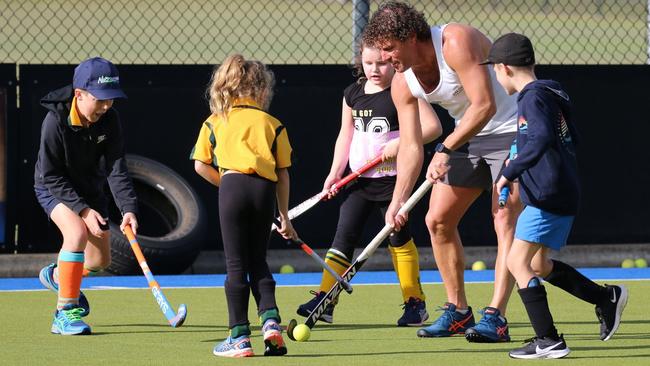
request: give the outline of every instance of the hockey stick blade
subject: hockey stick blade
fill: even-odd
[[[342,276],[345,281],[350,282],[352,278],[356,275],[365,262],[374,252],[377,248],[390,234],[393,230],[391,226],[386,224],[378,234],[372,240],[359,255]],[[328,305],[332,303],[340,293],[342,289],[341,283],[337,282],[316,306],[307,318],[305,323],[311,330],[325,310]],[[426,179],[409,198],[401,208],[398,213],[408,213],[415,205],[429,190],[433,184]],[[289,333],[291,329],[287,328],[287,333],[290,339],[293,339],[293,334]]]

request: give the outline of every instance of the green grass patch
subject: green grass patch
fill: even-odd
[[[513,294],[508,312],[513,342],[506,344],[470,344],[461,337],[438,339],[420,339],[415,336],[416,328],[397,328],[394,323],[401,314],[399,287],[393,285],[363,286],[357,285],[353,295],[343,294],[335,313],[335,324],[317,323],[308,342],[288,342],[289,354],[284,357],[256,357],[243,361],[217,358],[211,354],[214,345],[227,336],[227,316],[224,289],[165,289],[166,296],[176,307],[182,302],[189,306],[186,324],[176,330],[169,327],[148,290],[90,290],[86,292],[92,306],[91,314],[86,318],[95,335],[71,337],[53,335],[49,332],[55,297],[48,291],[22,292],[0,292],[2,336],[2,365],[61,365],[84,364],[125,365],[205,365],[245,363],[249,365],[448,365],[491,365],[522,364],[526,361],[508,359],[507,352],[533,333],[519,297]],[[630,299],[617,334],[608,342],[599,341],[599,327],[592,306],[572,297],[551,285],[547,285],[551,307],[558,330],[563,333],[572,352],[567,359],[543,363],[569,365],[647,365],[650,360],[650,322],[647,305],[650,301],[650,281],[623,282],[630,289]],[[276,290],[284,325],[293,317],[297,305],[309,299],[308,287],[281,287]],[[467,290],[476,315],[479,307],[484,306],[491,296],[492,284],[468,284]],[[439,314],[433,310],[443,301],[442,285],[425,285],[428,309],[433,318]],[[253,324],[253,346],[257,355],[263,355],[263,345],[252,303],[250,317]]]
[[[7,0],[3,2],[0,31],[0,61],[21,63],[64,63],[75,64],[90,56],[101,55],[117,63],[152,64],[217,64],[234,51],[271,64],[348,64],[352,58],[352,1],[334,0],[211,0],[156,0],[144,1],[116,0],[109,2],[96,0],[66,1]],[[425,1],[410,1],[425,14],[431,24],[459,22],[473,25],[494,39],[504,33],[515,31],[527,34],[536,46],[538,64],[645,64],[648,59],[647,1],[633,0],[611,1],[576,0],[540,1],[510,0],[453,0]],[[371,13],[377,9],[379,1],[371,1]]]

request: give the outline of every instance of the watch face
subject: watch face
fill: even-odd
[[[444,149],[444,145],[442,143],[438,143],[436,146],[435,151],[438,152],[442,152]]]

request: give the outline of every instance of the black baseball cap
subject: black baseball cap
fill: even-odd
[[[480,63],[481,65],[490,64],[497,64],[501,63],[512,66],[527,66],[535,64],[535,57],[533,47],[529,38],[521,34],[515,33],[509,33],[500,37],[494,42],[489,51],[488,58],[484,61]]]
[[[119,75],[116,67],[109,61],[100,57],[95,57],[86,60],[79,64],[75,69],[73,80],[73,87],[87,91],[99,100],[106,100],[120,98],[126,98],[126,94],[121,90],[119,79]]]

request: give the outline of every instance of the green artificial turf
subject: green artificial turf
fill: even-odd
[[[461,337],[438,339],[422,339],[415,336],[416,328],[397,328],[395,324],[402,311],[400,290],[396,285],[357,285],[352,295],[343,294],[334,314],[335,324],[317,323],[308,342],[298,343],[287,339],[289,354],[283,357],[263,357],[263,344],[253,306],[250,316],[253,326],[253,348],[258,356],[245,360],[222,359],[212,355],[213,346],[227,336],[227,313],[223,289],[164,289],[169,301],[176,307],[182,302],[188,305],[188,319],[181,328],[173,329],[167,323],[148,290],[86,290],[92,306],[91,314],[86,319],[93,329],[93,335],[69,337],[50,334],[51,317],[55,303],[55,295],[47,291],[0,292],[1,365],[214,365],[218,364],[277,365],[413,365],[491,365],[522,364],[529,361],[508,359],[507,351],[519,346],[524,339],[533,335],[519,297],[514,293],[508,312],[513,342],[497,344],[471,344]],[[648,313],[650,298],[650,281],[623,281],[630,291],[630,299],[617,334],[608,342],[599,341],[599,326],[592,307],[547,284],[550,304],[558,330],[563,333],[572,352],[566,359],[541,362],[566,365],[650,365],[650,320]],[[276,290],[284,325],[294,316],[295,307],[311,297],[306,287],[281,287]],[[474,305],[474,313],[479,318],[478,310],[491,298],[492,284],[467,284],[470,304]],[[442,285],[425,285],[428,309],[432,317],[437,317],[436,307],[444,302]]]

